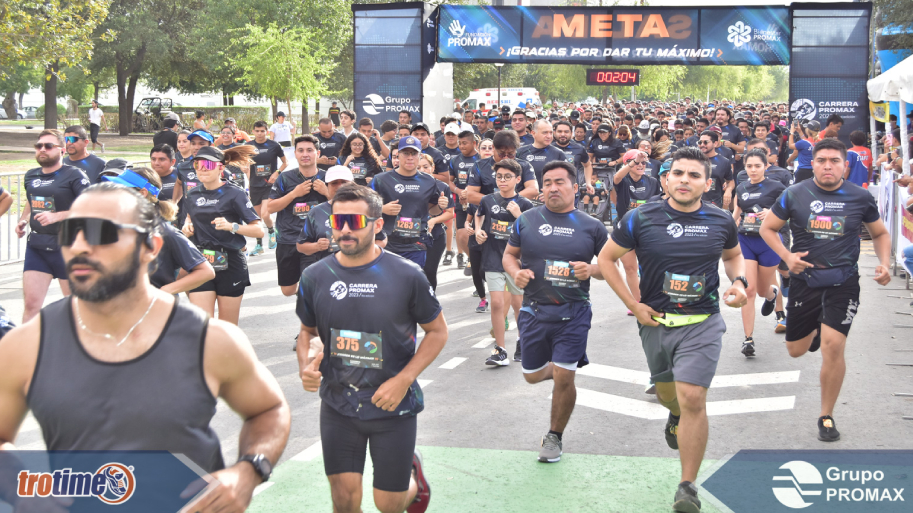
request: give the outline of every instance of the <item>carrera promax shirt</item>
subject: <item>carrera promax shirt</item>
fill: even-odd
[[[44,226],[35,219],[36,215],[45,212],[59,212],[68,211],[78,195],[90,185],[87,176],[79,168],[64,165],[55,172],[46,174],[42,173],[42,168],[30,169],[23,178],[27,197],[30,208],[30,218],[29,225],[32,232],[29,236],[29,244],[57,249],[57,236],[59,229],[59,223],[54,223]]]
[[[320,396],[324,402],[342,415],[357,417],[357,403],[350,402],[352,395],[364,389],[369,396],[361,402],[369,402],[374,390],[406,367],[415,353],[417,325],[430,323],[439,316],[441,307],[422,269],[416,264],[390,252],[382,251],[379,257],[370,263],[360,267],[343,267],[335,257],[325,258],[308,267],[301,275],[296,310],[302,325],[316,328],[324,345],[324,356],[319,369],[323,376],[320,388]],[[388,414],[392,416],[417,414],[423,407],[420,385],[414,381],[406,395],[412,394],[417,404],[415,408],[408,408],[409,398],[404,398],[397,410]],[[341,355],[340,351],[372,358],[371,364],[352,365],[352,360]],[[351,347],[346,342],[357,338],[367,342]]]
[[[738,186],[736,190],[736,197],[741,213],[741,217],[739,225],[739,233],[751,236],[760,236],[759,229],[761,220],[755,215],[765,209],[770,209],[786,188],[782,183],[770,178],[766,178],[755,185],[747,181]]]
[[[496,173],[493,169],[494,161],[493,156],[485,159],[481,159],[477,161],[472,169],[469,179],[468,186],[476,186],[480,187],[480,193],[486,195],[494,193],[497,189],[496,181],[495,177]],[[521,168],[521,178],[516,188],[518,192],[524,190],[526,181],[537,180],[531,165],[524,160],[518,161]]]
[[[194,225],[194,235],[192,239],[199,247],[218,246],[234,250],[239,250],[245,246],[246,240],[243,235],[222,230],[217,230],[212,223],[214,219],[222,217],[230,223],[242,223],[249,224],[260,220],[245,192],[230,184],[225,184],[216,189],[208,190],[201,185],[191,190],[184,202],[186,210]]]
[[[711,183],[710,190],[702,195],[702,200],[710,202],[719,207],[722,207],[723,203],[724,188],[727,182],[733,180],[732,164],[729,160],[718,154],[709,159],[711,164],[711,176],[710,174]]]
[[[709,314],[719,312],[719,262],[723,251],[738,246],[736,226],[730,214],[706,202],[695,212],[685,213],[673,209],[667,201],[648,203],[626,214],[612,234],[613,241],[622,247],[636,251],[641,269],[640,289],[642,302],[659,312],[682,314]],[[675,296],[689,296],[686,301]]]
[[[517,152],[517,160],[526,162],[533,168],[540,191],[542,187],[542,170],[547,163],[554,161],[567,161],[567,157],[562,150],[550,145],[540,149],[531,144],[526,146],[522,146]]]
[[[436,204],[440,195],[437,181],[430,175],[418,171],[414,176],[405,176],[395,171],[389,171],[376,176],[369,185],[382,196],[383,205],[397,200],[402,208],[397,215],[383,215],[385,231],[389,239],[387,247],[391,252],[398,253],[427,250],[425,244],[420,244],[421,234],[426,232],[427,225],[426,220],[429,213],[429,205]]]
[[[254,141],[250,141],[244,144],[252,146],[258,151],[252,158],[253,162],[250,166],[250,187],[251,189],[272,187],[268,181],[273,172],[277,170],[277,159],[284,157],[284,152],[281,145],[274,141],[267,139],[263,144]]]
[[[312,188],[310,192],[302,196],[294,198],[283,210],[277,212],[276,223],[278,230],[278,242],[284,244],[295,244],[300,234],[308,212],[314,207],[326,201],[327,198]],[[274,199],[283,198],[298,185],[307,181],[313,182],[317,180],[325,181],[325,172],[319,169],[313,177],[304,177],[298,168],[290,170],[282,172],[272,187],[269,198]]]
[[[502,258],[515,223],[517,219],[506,209],[510,203],[518,203],[521,213],[534,208],[532,203],[527,199],[518,195],[504,199],[498,191],[483,198],[476,214],[484,217],[481,229],[487,233],[488,237],[485,243],[481,245],[483,250],[482,267],[482,272],[504,272]],[[476,239],[471,233],[470,238]]]

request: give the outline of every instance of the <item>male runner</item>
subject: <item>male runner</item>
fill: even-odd
[[[533,136],[527,131],[528,123],[525,112],[520,110],[518,110],[513,112],[510,118],[510,128],[518,135],[521,145],[533,144],[534,140]]]
[[[458,136],[458,143],[460,154],[451,158],[449,163],[450,173],[450,189],[458,197],[459,205],[455,207],[455,221],[454,225],[458,230],[464,228],[467,215],[467,210],[470,203],[467,189],[470,174],[476,162],[480,158],[476,150],[474,134],[467,130],[461,132]],[[468,255],[468,247],[464,246],[459,236],[457,242],[457,268],[465,268],[464,254]],[[452,253],[445,254],[443,265],[450,265],[452,261]]]
[[[328,118],[321,118],[318,122],[318,132],[314,134],[318,139],[321,154],[318,160],[318,168],[325,171],[331,166],[336,165],[339,154],[346,140],[345,136],[335,130],[333,122]]]
[[[393,171],[376,175],[369,186],[383,198],[383,220],[382,227],[389,240],[387,247],[389,251],[397,254],[423,267],[426,259],[427,244],[430,240],[427,230],[427,219],[429,215],[439,215],[448,205],[450,201],[443,192],[438,193],[438,186],[433,176],[418,172],[419,154],[421,150],[419,139],[412,136],[401,138],[399,145],[399,167]]]
[[[338,101],[332,101],[331,106],[328,110],[328,116],[335,126],[340,124],[340,120],[339,116],[342,110],[338,106]]]
[[[15,229],[18,237],[25,236],[27,226],[32,229],[27,239],[23,270],[24,323],[36,316],[43,305],[51,281],[57,278],[63,295],[69,295],[66,269],[57,239],[60,221],[64,219],[74,200],[89,184],[89,180],[80,169],[62,163],[64,136],[58,129],[42,130],[35,146],[35,158],[40,167],[29,170],[23,178],[27,200]]]
[[[154,206],[138,193],[108,182],[91,187],[76,201],[61,224],[60,241],[74,295],[42,308],[41,316],[12,331],[0,341],[0,449],[8,451],[29,408],[40,425],[48,451],[156,450],[183,454],[221,482],[193,511],[206,512],[241,512],[247,508],[255,487],[268,479],[285,446],[290,428],[290,412],[277,381],[256,357],[244,333],[232,325],[210,318],[184,299],[155,289],[149,282],[148,269],[163,246]],[[210,424],[220,397],[245,420],[239,441],[240,460],[226,469],[218,439]]]
[[[880,218],[875,198],[866,190],[842,178],[846,168],[846,146],[837,139],[827,138],[815,144],[812,160],[814,178],[789,187],[774,204],[760,228],[761,237],[781,258],[789,268],[791,281],[787,313],[786,339],[789,355],[795,358],[822,348],[821,384],[821,411],[817,422],[819,440],[829,442],[841,438],[832,416],[846,370],[845,351],[847,337],[859,307],[860,297],[858,261],[860,253],[859,238],[863,223],[871,237],[880,263],[875,269],[875,282],[885,286],[889,281],[890,236]],[[777,233],[788,222],[793,237],[791,250],[786,249]]]
[[[451,122],[445,126],[443,136],[445,145],[437,146],[434,148],[440,151],[448,167],[451,159],[461,153],[459,146],[459,135],[461,131],[461,128],[459,124],[455,122]]]
[[[466,189],[468,202],[478,206],[484,196],[495,192],[496,188],[495,172],[493,168],[494,164],[505,158],[515,159],[520,142],[515,131],[503,130],[496,134],[492,142],[494,152],[492,157],[478,160],[472,169]],[[537,199],[539,195],[538,182],[531,165],[525,161],[519,161],[522,170],[518,190],[520,195],[532,201]]]
[[[550,123],[546,120],[538,120],[531,123],[533,142],[530,144],[522,146],[517,150],[517,160],[521,161],[525,161],[533,168],[539,188],[542,189],[542,170],[547,163],[555,161],[567,161],[567,157],[562,150],[552,146],[553,136],[553,129]]]
[[[514,225],[502,261],[504,271],[512,277],[517,288],[524,289],[523,305],[518,320],[524,377],[529,384],[554,379],[550,429],[542,439],[539,462],[560,462],[563,446],[562,435],[572,413],[576,399],[574,380],[577,367],[587,364],[586,348],[592,315],[589,299],[590,277],[603,279],[598,266],[590,263],[606,242],[608,235],[604,224],[573,207],[578,184],[574,167],[566,161],[549,162],[543,169],[543,192],[546,204],[523,213]]]
[[[434,172],[433,177],[445,183],[449,182],[449,171],[447,161],[440,150],[430,145],[431,137],[431,132],[427,125],[423,123],[417,123],[412,127],[411,132],[412,137],[418,140],[421,145],[421,152],[430,155],[434,162]],[[402,166],[402,153],[400,153],[400,161]]]
[[[340,114],[340,127],[337,132],[341,133],[346,139],[356,130],[354,126],[355,120],[355,113],[350,110],[343,110]]]
[[[729,208],[733,190],[735,186],[731,162],[717,153],[715,146],[720,139],[720,133],[706,129],[700,136],[698,143],[698,147],[711,164],[710,188],[703,196],[703,200],[725,209]]]
[[[706,394],[715,373],[726,327],[719,310],[719,261],[722,256],[725,269],[733,284],[724,294],[727,305],[739,308],[746,302],[744,264],[738,243],[736,225],[728,213],[701,200],[702,194],[710,188],[710,161],[695,148],[685,148],[675,152],[667,180],[670,200],[648,203],[626,214],[599,255],[598,264],[610,286],[637,319],[642,343],[659,402],[671,412],[664,430],[668,447],[680,450],[682,472],[673,507],[676,512],[700,513],[700,502],[694,485],[707,442],[709,428],[706,413]],[[617,268],[617,262],[632,249],[640,256],[642,276],[640,283],[641,302],[635,299]]]
[[[448,331],[442,310],[421,267],[374,245],[375,235],[383,229],[382,199],[369,188],[352,184],[340,188],[335,195],[330,220],[334,239],[338,241],[339,252],[308,267],[301,277],[297,312],[302,324],[297,353],[302,383],[307,392],[321,392],[320,426],[325,468],[335,513],[361,513],[363,473],[368,442],[374,468],[373,495],[376,508],[385,513],[420,513],[426,511],[431,492],[423,471],[421,455],[415,448],[417,426],[416,415],[424,409],[423,395],[416,379],[441,351],[447,341]],[[310,339],[319,336],[325,349],[309,360]],[[408,138],[407,160],[418,161],[418,140]],[[416,351],[416,324],[420,324],[425,334]]]
[[[150,152],[150,166],[158,175],[162,183],[158,197],[159,201],[171,201],[173,197],[174,188],[177,178],[175,167],[174,149],[166,143],[155,147]]]
[[[578,178],[578,185],[581,197],[584,192],[591,194],[596,192],[591,190],[592,163],[584,146],[572,140],[573,134],[573,129],[570,122],[564,121],[559,121],[554,126],[555,141],[553,145],[565,153],[568,162],[574,164]]]
[[[105,160],[89,153],[87,149],[88,143],[87,135],[85,129],[79,125],[66,127],[64,134],[67,155],[63,160],[63,165],[71,165],[82,169],[89,179],[91,185],[99,181],[99,175],[103,170],[105,166]]]
[[[276,222],[278,229],[278,243],[276,251],[278,282],[284,296],[294,296],[302,272],[308,264],[308,258],[297,250],[296,244],[310,209],[326,201],[328,193],[324,178],[325,172],[317,169],[317,160],[320,155],[317,138],[309,134],[296,138],[294,142],[294,152],[298,165],[295,169],[282,172],[273,185],[266,205],[267,217],[273,213],[277,213]]]
[[[253,128],[254,140],[245,143],[256,148],[257,154],[252,157],[253,162],[250,167],[250,199],[255,210],[264,222],[268,230],[268,247],[273,250],[277,245],[277,236],[267,206],[272,187],[279,175],[288,165],[283,148],[278,143],[267,138],[267,124],[263,121],[256,121]],[[249,256],[256,256],[264,253],[262,239],[258,237],[255,248],[249,252]],[[281,162],[277,169],[277,160]]]

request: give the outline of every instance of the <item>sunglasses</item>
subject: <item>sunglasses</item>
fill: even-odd
[[[495,150],[497,154],[498,154],[500,158],[514,158],[516,155],[516,150],[506,150],[508,151]]]
[[[208,170],[216,170],[219,164],[220,163],[204,159],[194,159],[194,165],[198,164],[200,168]]]
[[[698,141],[698,145],[710,145],[714,143],[711,141]]]
[[[68,145],[69,144],[75,143],[83,139],[77,136],[67,136],[65,137],[65,141]]]
[[[376,220],[379,218],[374,218],[361,214],[331,214],[329,218],[330,225],[333,230],[341,231],[347,223],[351,230],[361,230],[368,226],[368,223]]]
[[[60,227],[58,239],[60,245],[70,247],[74,242],[80,230],[88,244],[93,246],[114,244],[119,240],[119,231],[123,229],[130,229],[143,234],[148,232],[137,225],[129,224],[119,224],[106,219],[94,218],[69,218],[60,222]]]
[[[47,151],[48,151],[54,148],[59,147],[59,145],[52,143],[39,143],[41,142],[34,144],[34,148],[39,151],[43,149]]]

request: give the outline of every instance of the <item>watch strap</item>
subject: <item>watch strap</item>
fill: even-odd
[[[746,277],[742,276],[737,276],[731,281],[734,283],[737,281],[741,281],[746,289],[750,286],[749,285]]]

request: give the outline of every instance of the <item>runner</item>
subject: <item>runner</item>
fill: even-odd
[[[822,348],[821,385],[821,409],[817,424],[819,440],[828,442],[840,439],[833,417],[834,409],[846,373],[845,351],[847,336],[858,311],[860,300],[858,261],[860,253],[859,237],[864,225],[871,237],[880,265],[876,266],[874,281],[885,286],[889,281],[890,236],[880,218],[875,198],[866,190],[842,179],[846,164],[846,146],[837,139],[825,139],[815,144],[812,160],[814,177],[788,188],[771,208],[760,229],[762,238],[786,263],[790,271],[791,283],[787,314],[786,340],[789,355],[795,358]],[[793,236],[792,247],[787,251],[777,233],[788,222]]]
[[[340,164],[345,166],[351,170],[357,184],[366,186],[373,177],[383,172],[380,158],[370,144],[368,138],[360,133],[353,132],[345,141],[340,152],[339,159]]]
[[[177,215],[177,207],[170,201],[159,200],[161,183],[158,174],[150,168],[140,167],[125,171],[118,176],[104,178],[105,181],[126,187],[134,190],[155,206],[156,222],[156,230],[164,241],[153,263],[149,263],[149,278],[152,285],[170,294],[178,294],[190,291],[215,277],[215,271],[200,251],[179,231],[171,223]],[[178,276],[181,270],[185,271],[184,276]]]
[[[174,151],[169,145],[165,144],[164,145],[156,146],[150,151],[150,166],[156,173],[160,182],[159,189],[158,200],[163,201],[171,201],[173,197],[173,191],[177,178],[175,167]],[[177,214],[175,213],[175,219]]]
[[[768,152],[766,146],[762,148],[750,149],[744,156],[745,167],[749,180],[739,185],[736,191],[737,204],[734,209],[733,218],[739,226],[739,242],[745,260],[746,276],[750,285],[746,290],[747,298],[746,305],[742,307],[742,320],[745,337],[741,352],[747,357],[755,356],[753,333],[755,322],[755,298],[760,293],[765,298],[761,308],[761,316],[769,316],[773,311],[780,291],[775,284],[777,267],[782,259],[760,238],[759,228],[775,202],[786,188],[784,184],[766,175],[768,164]]]
[[[176,165],[179,164],[185,160],[192,158],[192,154],[191,145],[188,138],[191,133],[192,132],[185,130],[178,133],[178,137],[175,157]]]
[[[820,122],[813,120],[800,120],[803,122],[798,121],[794,121],[788,139],[788,148],[793,151],[788,160],[789,164],[796,160],[796,166],[794,174],[796,184],[814,177],[813,168],[813,154],[818,134],[820,130]]]
[[[314,134],[318,139],[321,154],[318,160],[318,168],[325,171],[330,167],[338,164],[338,156],[347,138],[340,133],[335,131],[333,122],[328,118],[321,118],[318,123],[318,132]]]
[[[472,169],[466,189],[468,201],[472,204],[479,205],[483,197],[494,192],[497,187],[493,165],[505,158],[516,159],[516,155],[520,142],[515,131],[506,130],[497,133],[492,143],[493,153],[489,158],[480,158]],[[538,181],[531,166],[526,161],[519,161],[521,168],[521,184],[518,191],[520,195],[532,201],[539,197]]]
[[[231,126],[226,125],[222,129],[220,133],[220,137],[215,141],[219,143],[215,146],[219,149],[223,151],[237,145],[235,140],[236,130]]]
[[[427,223],[427,232],[431,239],[426,252],[426,259],[423,269],[432,287],[436,292],[437,282],[437,274],[441,258],[445,251],[445,241],[449,236],[448,226],[454,217],[453,195],[450,191],[450,184],[435,180],[438,189],[448,201],[446,208],[442,207],[442,213],[435,215],[430,214]],[[434,162],[429,154],[421,154],[419,162],[419,171],[431,176],[434,171]]]
[[[393,171],[379,175],[371,181],[371,188],[376,191],[384,201],[382,226],[389,240],[387,246],[388,250],[414,262],[421,267],[425,265],[430,237],[427,232],[427,215],[439,215],[449,206],[450,200],[444,192],[440,190],[433,176],[419,172],[419,153],[421,149],[418,138],[410,136],[401,139],[399,145],[399,154],[400,166]]]
[[[289,118],[287,122],[284,111],[277,112],[274,124],[269,127],[268,132],[269,138],[278,143],[284,148],[292,148],[292,143],[293,135],[296,131],[296,127],[293,120]]]
[[[517,135],[520,141],[520,145],[532,144],[534,140],[533,136],[527,131],[528,124],[528,120],[524,111],[517,110],[513,112],[510,118],[510,127]]]
[[[184,198],[190,190],[199,185],[199,181],[197,175],[193,162],[193,158],[202,147],[210,146],[214,141],[213,135],[204,130],[196,130],[188,135],[187,138],[189,149],[189,153],[176,167],[177,178],[174,187],[172,201],[177,204],[179,208],[179,212],[176,226],[179,228],[183,227],[186,217],[185,203]]]
[[[342,134],[346,138],[356,131],[354,126],[355,120],[355,113],[350,110],[343,110],[340,114],[340,122],[338,132]]]
[[[695,483],[709,435],[706,411],[706,394],[715,373],[726,327],[719,310],[719,262],[722,257],[725,269],[733,284],[723,295],[727,305],[738,308],[746,302],[744,264],[739,247],[736,227],[729,214],[700,200],[711,184],[711,163],[703,153],[692,147],[676,151],[667,179],[671,200],[646,204],[626,214],[599,256],[598,264],[611,288],[637,318],[642,343],[658,400],[670,413],[664,432],[669,447],[680,451],[682,471],[673,506],[674,511],[700,513],[700,504]],[[636,250],[642,264],[641,303],[636,300],[618,270],[617,263],[624,254]]]
[[[622,162],[621,158],[624,151],[622,143],[616,140],[613,134],[611,125],[607,124],[600,124],[596,130],[596,136],[591,140],[587,150],[594,169],[599,179],[606,183],[611,183],[613,174],[616,166]]]
[[[439,181],[449,182],[449,170],[447,162],[440,150],[430,145],[431,139],[431,132],[427,125],[423,123],[417,123],[412,127],[411,132],[412,137],[417,139],[421,144],[421,153],[426,153],[432,156],[435,170],[433,177]],[[402,152],[399,153],[401,162],[403,158]]]
[[[199,150],[194,158],[193,163],[200,185],[191,189],[188,193],[186,202],[187,218],[182,231],[197,246],[210,262],[216,272],[216,277],[190,292],[189,297],[191,302],[213,316],[217,302],[220,319],[233,324],[238,324],[241,303],[245,288],[250,285],[247,258],[241,251],[246,243],[245,237],[262,237],[264,233],[260,220],[243,190],[228,184],[221,179],[224,163],[237,149],[233,148],[223,152],[215,148],[205,147]]]
[[[572,413],[576,399],[574,378],[577,367],[587,364],[586,348],[592,315],[589,299],[590,278],[603,279],[598,266],[590,263],[606,242],[608,235],[605,225],[573,207],[578,185],[574,167],[565,161],[548,163],[542,172],[546,204],[523,213],[514,225],[502,261],[505,272],[512,277],[517,288],[524,289],[523,305],[518,320],[524,377],[529,384],[554,379],[549,432],[542,439],[538,461],[551,463],[560,461],[563,445],[562,435]]]
[[[211,318],[179,297],[156,289],[149,283],[148,268],[164,242],[156,230],[158,220],[153,205],[129,189],[105,183],[94,186],[72,205],[68,219],[61,221],[60,240],[74,295],[46,306],[39,317],[8,333],[0,343],[0,450],[14,450],[12,443],[29,410],[35,415],[48,451],[164,451],[183,455],[221,483],[193,511],[244,511],[249,504],[255,487],[270,478],[272,464],[279,461],[290,431],[290,411],[277,381],[257,359],[245,335],[237,328]],[[218,437],[211,425],[219,397],[244,420],[238,441],[239,461],[226,469]],[[163,511],[152,502],[143,506]],[[97,415],[101,409],[110,409],[105,416]],[[19,509],[29,509],[24,501]]]
[[[416,379],[436,358],[447,341],[448,329],[439,303],[419,266],[375,246],[374,238],[383,228],[381,196],[366,187],[348,184],[337,191],[330,220],[334,238],[339,242],[340,252],[307,268],[301,278],[297,310],[302,325],[297,352],[302,383],[307,392],[321,392],[320,426],[325,472],[330,483],[334,512],[360,512],[366,451],[369,442],[374,470],[373,493],[375,506],[381,511],[419,513],[426,511],[430,498],[430,488],[424,474],[422,456],[415,448],[417,427],[416,415],[424,409],[423,395]],[[417,139],[409,136],[400,142],[406,167],[415,167],[420,149]],[[311,338],[319,336],[325,348],[312,359],[308,357]],[[420,324],[425,334],[416,350],[416,324]]]
[[[105,167],[105,160],[87,152],[88,141],[85,130],[81,125],[71,126],[66,128],[64,134],[67,156],[62,160],[63,165],[70,165],[82,169],[89,179],[90,184],[98,183],[99,179],[99,175]]]
[[[368,139],[377,156],[381,161],[381,165],[383,165],[382,159],[388,158],[389,154],[389,146],[390,140],[385,140],[379,131],[374,128],[373,121],[369,118],[362,118],[358,124],[359,132]],[[391,140],[394,130],[392,121],[388,121],[381,125],[381,128],[387,127]]]
[[[63,133],[55,129],[46,129],[41,132],[35,147],[35,158],[40,167],[29,170],[23,179],[27,200],[15,229],[18,238],[25,236],[27,225],[31,230],[27,239],[22,278],[24,302],[23,325],[38,314],[44,302],[51,281],[56,278],[65,297],[70,291],[64,262],[57,239],[60,221],[65,219],[74,200],[89,184],[89,180],[79,168],[62,164],[62,155],[65,142]]]
[[[536,177],[538,188],[542,190],[542,170],[547,163],[555,161],[567,161],[567,157],[562,149],[557,148],[552,145],[553,139],[553,129],[550,123],[545,120],[537,120],[530,125],[533,142],[530,144],[522,146],[518,149],[516,159],[519,161],[525,161],[532,167]],[[542,200],[540,195],[540,203]]]
[[[250,199],[256,211],[265,224],[269,234],[268,247],[273,250],[277,245],[277,235],[274,229],[272,220],[266,207],[273,186],[279,175],[288,165],[283,149],[277,142],[267,139],[267,124],[263,121],[254,122],[254,140],[245,144],[253,147],[258,151],[253,158],[250,175]],[[248,256],[256,256],[264,253],[262,238],[258,237],[254,248],[249,252]],[[277,168],[277,160],[281,163]]]
[[[334,125],[340,125],[340,119],[339,117],[341,110],[338,106],[338,101],[332,101],[331,106],[328,110],[328,116],[332,121]]]
[[[326,201],[328,193],[324,172],[316,167],[319,154],[317,138],[309,134],[295,138],[294,153],[298,166],[294,169],[282,172],[273,184],[266,207],[267,215],[276,214],[276,223],[278,230],[278,241],[276,252],[278,283],[283,295],[290,296],[295,294],[301,274],[310,262],[307,256],[298,251],[296,245],[305,223],[306,218],[311,209]],[[361,135],[355,133],[353,137]]]
[[[103,154],[105,151],[105,145],[99,142],[98,139],[99,132],[103,123],[105,131],[108,129],[106,119],[103,112],[99,107],[97,99],[93,99],[91,102],[91,107],[88,112],[88,118],[90,125],[90,130],[92,145],[92,152],[94,153],[96,149],[96,145],[100,145]]]
[[[469,181],[469,176],[475,162],[479,160],[480,156],[475,147],[475,137],[473,133],[467,130],[458,134],[458,143],[460,154],[451,158],[449,163],[450,173],[450,189],[458,199],[459,205],[455,207],[455,222],[456,230],[462,229],[466,225],[467,211],[470,204],[467,188]],[[468,255],[468,246],[461,243],[461,239],[457,236],[457,267],[461,269],[465,267],[464,253]],[[447,266],[452,265],[453,251],[446,251],[442,265]]]
[[[578,199],[587,194],[595,192],[591,190],[592,180],[592,164],[585,147],[572,140],[573,130],[571,123],[564,121],[557,121],[553,127],[555,137],[554,146],[565,153],[567,161],[574,164],[578,179]]]
[[[705,130],[700,136],[698,143],[698,148],[710,162],[711,167],[710,186],[703,196],[702,200],[712,203],[718,207],[728,210],[734,187],[734,179],[731,162],[716,152],[716,146],[720,139],[720,132]]]
[[[480,271],[484,273],[491,297],[492,334],[496,345],[484,364],[492,366],[508,366],[510,361],[505,344],[505,332],[509,327],[508,316],[511,306],[514,311],[515,323],[518,318],[523,299],[523,291],[516,286],[511,275],[504,271],[502,259],[515,223],[522,213],[534,207],[530,201],[516,193],[522,171],[517,160],[505,158],[493,165],[499,192],[484,196],[475,215],[475,240],[481,246],[483,254]],[[519,339],[517,345],[517,352],[522,352]]]

